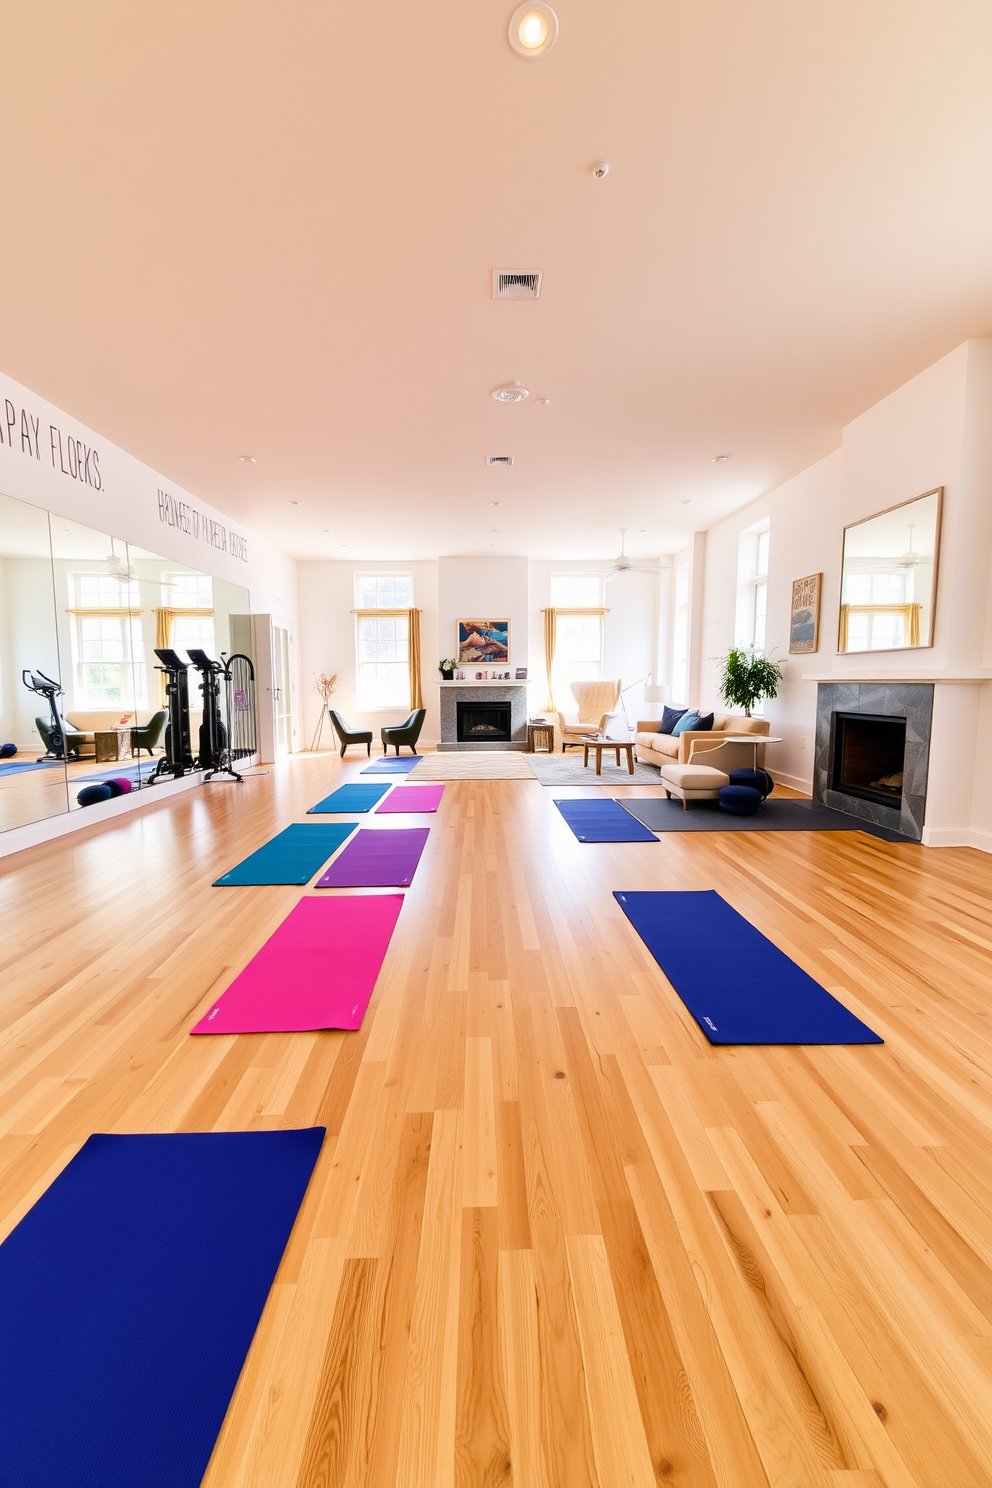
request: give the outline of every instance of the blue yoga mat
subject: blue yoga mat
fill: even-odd
[[[0,1482],[9,1488],[192,1488],[200,1484],[320,1150],[324,1128],[285,1131],[92,1136],[0,1247]]]
[[[846,1044],[879,1043],[883,1041],[732,907],[715,891],[615,892],[615,898],[711,1044]]]
[[[658,838],[641,823],[624,810],[616,800],[573,798],[569,799],[555,799],[554,803],[579,841],[590,843],[623,842],[657,842]]]
[[[56,767],[65,769],[63,761],[48,761],[6,760],[0,762],[0,775],[15,774],[41,769],[46,769]]]
[[[326,824],[292,824],[214,882],[214,886],[251,885],[305,885],[357,827],[357,822]]]
[[[126,778],[134,784],[148,780],[156,771],[156,761],[150,760],[137,764],[110,766],[97,773],[72,777],[71,783],[87,781],[102,782],[115,778]]]
[[[408,773],[421,763],[422,756],[393,756],[383,758],[367,766],[360,772],[362,775],[379,774]]]
[[[340,787],[331,794],[309,809],[308,814],[321,813],[341,813],[346,812],[365,813],[371,810],[387,792],[389,785],[350,783]]]

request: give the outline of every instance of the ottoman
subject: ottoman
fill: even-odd
[[[720,808],[728,813],[738,815],[749,815],[756,814],[760,807],[763,799],[761,791],[747,785],[729,784],[720,790],[718,794]]]
[[[681,764],[666,761],[661,767],[661,784],[669,794],[683,800],[684,808],[692,799],[717,799],[721,789],[730,785],[729,775],[715,768],[691,763]]]

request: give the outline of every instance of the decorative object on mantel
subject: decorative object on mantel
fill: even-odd
[[[439,660],[438,666],[443,680],[450,681],[454,679],[454,672],[458,662],[453,658],[448,658]]]
[[[762,699],[776,697],[783,675],[780,663],[772,657],[765,657],[752,646],[733,646],[720,661],[722,669],[719,691],[722,699],[730,706],[743,707],[746,717],[751,718],[751,708]]]
[[[843,537],[841,587],[837,650],[842,653],[862,653],[932,647],[943,488],[938,487],[920,496],[845,527]]]
[[[322,706],[316,731],[310,747],[310,752],[315,752],[319,747],[322,730],[325,720],[331,726],[329,706],[330,699],[336,688],[338,674],[322,674],[314,674],[314,687],[321,699]],[[332,740],[335,735],[332,727]]]
[[[459,665],[473,665],[479,663],[508,664],[508,642],[509,620],[458,620],[457,625],[457,639],[458,661]]]
[[[818,573],[793,581],[789,652],[793,654],[808,654],[817,652],[822,573]]]
[[[515,673],[515,680],[527,680],[528,676],[528,671],[527,667],[517,667]]]

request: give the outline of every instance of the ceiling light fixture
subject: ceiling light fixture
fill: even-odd
[[[610,166],[608,162],[604,161],[598,161],[591,167],[594,178],[598,179],[602,179],[609,174]]]
[[[529,390],[525,388],[518,382],[502,385],[492,391],[491,395],[494,400],[500,403],[519,403],[529,398]]]
[[[497,501],[491,501],[489,504],[493,507],[500,507],[502,502]]]
[[[529,3],[520,4],[511,16],[508,34],[511,47],[520,56],[531,59],[544,55],[554,44],[558,35],[559,24],[555,11],[543,0],[529,0]]]
[[[238,457],[241,462],[249,464],[256,464],[256,458],[248,454],[242,454]]]
[[[537,405],[544,407],[550,406],[551,399],[547,398],[541,398],[536,400]]]
[[[712,458],[711,463],[721,463],[730,459],[730,454],[720,454]]]
[[[297,500],[287,500],[286,504],[294,507],[298,507],[302,504]]]

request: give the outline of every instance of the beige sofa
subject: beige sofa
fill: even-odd
[[[728,736],[769,735],[769,724],[767,720],[747,717],[740,715],[715,713],[713,729],[706,731],[689,730],[677,736],[657,733],[660,720],[643,720],[636,723],[635,754],[639,761],[660,767],[667,762],[687,765],[695,744],[694,759],[695,764],[703,764],[703,752],[708,746],[712,748]],[[759,745],[756,750],[748,750],[749,756],[756,753],[755,766],[764,768],[764,746]],[[753,762],[748,757],[747,766]]]

